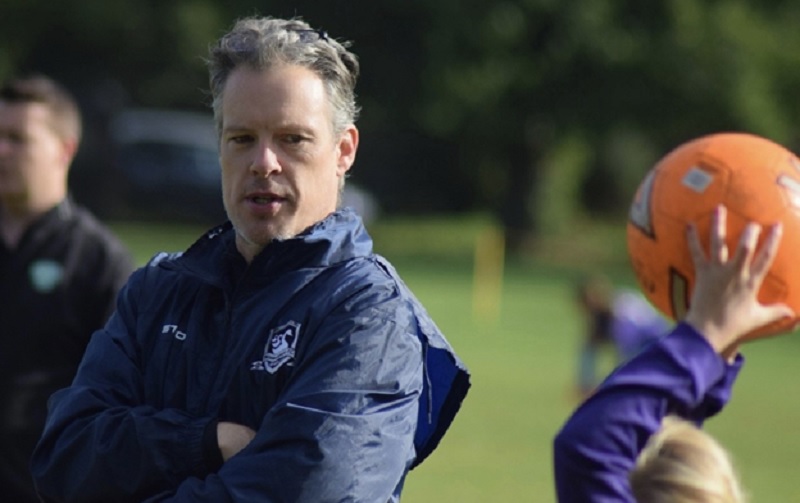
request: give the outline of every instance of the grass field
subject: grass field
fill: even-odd
[[[371,228],[377,251],[390,258],[471,369],[473,386],[457,419],[435,454],[408,476],[403,503],[486,502],[554,502],[551,469],[551,439],[576,403],[572,391],[576,348],[581,324],[571,300],[571,284],[582,271],[603,269],[621,283],[633,284],[624,255],[624,230],[619,226],[581,225],[569,236],[550,236],[537,247],[530,259],[506,265],[497,315],[476,310],[473,258],[475,240],[487,223],[480,218],[383,221]],[[761,342],[744,348],[748,362],[736,388],[731,405],[707,426],[733,453],[754,503],[800,501],[800,480],[797,476],[800,435],[795,429],[800,420],[800,393],[794,391],[800,372],[795,360],[800,352],[800,335]],[[113,226],[133,249],[140,263],[157,250],[178,251],[192,242],[201,229],[183,227],[118,224]]]

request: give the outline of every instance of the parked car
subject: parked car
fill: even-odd
[[[102,136],[104,145],[75,168],[71,182],[77,198],[104,218],[131,219],[158,219],[204,221],[212,224],[225,219],[222,202],[220,184],[221,179],[215,127],[211,115],[197,112],[159,109],[131,109],[123,111],[112,118]]]

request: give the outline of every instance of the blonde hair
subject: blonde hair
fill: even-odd
[[[637,459],[636,464],[629,477],[631,488],[637,502],[644,503],[744,503],[746,500],[729,454],[715,439],[688,421],[671,416],[664,419],[658,432],[651,437]]]

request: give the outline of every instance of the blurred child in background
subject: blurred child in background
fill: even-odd
[[[642,294],[635,290],[626,288],[614,288],[609,279],[600,273],[581,279],[577,287],[576,297],[577,303],[585,318],[585,333],[579,352],[578,372],[577,381],[581,397],[585,397],[592,393],[605,375],[597,370],[604,350],[609,349],[614,352],[615,363],[625,362],[637,354],[650,343],[667,332],[671,324],[655,310]]]

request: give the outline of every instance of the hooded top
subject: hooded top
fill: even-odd
[[[116,312],[103,330],[95,332],[73,385],[52,395],[47,425],[32,462],[33,477],[43,501],[345,501],[376,502],[397,501],[406,472],[424,459],[436,446],[455,415],[469,387],[469,374],[431,319],[388,262],[372,252],[372,242],[356,213],[342,209],[294,238],[273,241],[248,265],[237,251],[230,222],[207,233],[182,255],[160,254],[135,273],[120,294]],[[241,451],[223,464],[216,439],[217,421],[231,421],[256,430],[256,437]]]
[[[681,321],[666,335],[649,346],[642,352],[616,369],[585,402],[579,406],[555,437],[553,455],[556,494],[559,503],[635,503],[629,482],[629,475],[648,440],[661,426],[663,418],[674,414],[699,426],[707,419],[719,413],[730,399],[732,388],[744,363],[744,358],[738,354],[734,363],[728,364],[692,326]]]

